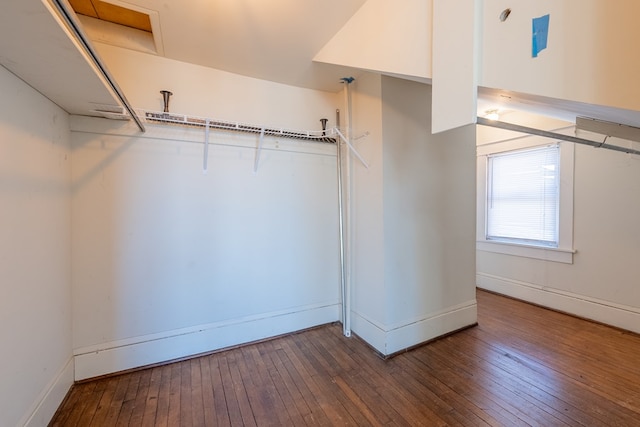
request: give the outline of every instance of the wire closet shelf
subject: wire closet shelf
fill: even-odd
[[[144,111],[143,117],[146,122],[159,123],[215,129],[237,132],[251,133],[255,134],[323,143],[336,143],[339,136],[335,129],[301,131],[281,128],[264,127],[256,125],[205,118],[172,113],[149,111]]]

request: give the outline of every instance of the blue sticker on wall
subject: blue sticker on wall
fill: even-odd
[[[538,18],[533,18],[532,23],[532,57],[537,57],[538,53],[547,47],[547,43],[549,23],[550,15],[548,14]]]

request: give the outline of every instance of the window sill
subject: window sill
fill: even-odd
[[[476,249],[480,251],[503,254],[536,259],[547,261],[563,263],[569,264],[573,264],[573,255],[576,251],[572,249],[567,249],[553,248],[525,245],[514,244],[502,242],[490,241],[477,241],[476,245]]]

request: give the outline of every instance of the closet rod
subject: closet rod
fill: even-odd
[[[491,120],[481,117],[477,117],[477,124],[487,126],[524,133],[559,140],[571,142],[579,144],[587,145],[598,148],[604,148],[630,154],[640,155],[640,151],[615,145],[605,144],[606,140],[600,142],[558,133],[524,126],[505,122]]]
[[[336,143],[335,130],[331,129],[314,131],[298,131],[258,126],[225,121],[188,116],[179,114],[149,111],[145,111],[144,115],[146,122],[152,122],[201,127],[205,127],[208,120],[209,128],[238,132],[254,133],[260,135],[272,136],[318,142],[329,143]]]
[[[83,47],[87,55],[94,64],[129,114],[134,120],[140,131],[145,132],[145,127],[133,108],[129,103],[124,94],[94,49],[75,18],[75,14],[72,10],[67,0],[51,0],[61,18],[64,20],[67,27],[75,38],[78,43]]]

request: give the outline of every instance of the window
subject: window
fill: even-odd
[[[551,247],[558,247],[559,170],[559,146],[555,144],[547,147],[488,155],[487,175],[486,239]]]
[[[478,175],[477,250],[568,263],[573,263],[573,144],[566,142],[555,142],[550,144],[548,139],[539,137],[526,138],[478,146]]]

